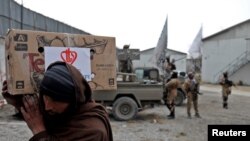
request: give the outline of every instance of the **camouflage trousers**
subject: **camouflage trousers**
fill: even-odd
[[[188,116],[191,116],[191,107],[193,102],[193,104],[194,110],[196,115],[199,115],[198,106],[198,94],[194,93],[196,94],[189,92],[187,95],[187,112]]]
[[[164,96],[163,101],[164,99],[165,104],[169,110],[171,115],[171,113],[174,114],[175,110],[175,99],[177,95],[177,93],[175,92],[167,92],[168,94]]]
[[[228,108],[228,97],[231,93],[231,89],[229,88],[223,88],[222,93],[223,107],[224,108]]]

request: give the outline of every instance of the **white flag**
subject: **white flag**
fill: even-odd
[[[156,67],[161,71],[163,71],[163,60],[164,62],[167,48],[168,36],[168,17],[165,22],[165,24],[162,31],[156,47],[155,48],[152,56],[150,60],[155,66]]]
[[[201,57],[202,54],[201,53],[202,37],[202,32],[203,30],[202,25],[201,27],[195,38],[192,43],[188,51],[190,55],[193,59],[197,59],[197,58]]]

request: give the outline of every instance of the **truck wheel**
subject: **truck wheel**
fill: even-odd
[[[178,90],[177,91],[177,95],[175,99],[175,105],[177,106],[181,106],[183,104],[184,98],[184,93],[182,91]]]
[[[119,98],[114,102],[112,110],[112,113],[115,119],[121,121],[125,121],[131,119],[135,117],[138,111],[138,107],[136,103],[132,98],[126,97],[122,97],[120,98]]]

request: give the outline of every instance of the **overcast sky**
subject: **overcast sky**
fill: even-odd
[[[95,35],[116,37],[116,45],[120,48],[122,48],[124,44],[130,44],[130,48],[136,48],[143,50],[150,48],[155,47],[159,38],[167,16],[168,16],[168,48],[187,53],[189,47],[202,24],[203,27],[203,38],[233,25],[246,20],[250,18],[250,0],[23,0],[23,3],[25,7],[75,27]],[[22,0],[16,0],[19,4]]]

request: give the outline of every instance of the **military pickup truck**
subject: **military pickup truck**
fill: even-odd
[[[164,104],[162,99],[164,90],[163,89],[163,84],[160,78],[158,69],[154,68],[136,68],[134,73],[117,73],[117,90],[99,90],[93,92],[93,97],[96,101],[101,103],[105,106],[111,107],[113,116],[116,120],[123,121],[131,119],[135,117],[139,111],[145,109],[145,107]],[[181,106],[186,97],[184,91],[180,88],[178,88],[178,95],[176,99],[176,105]],[[119,76],[123,75],[130,76],[134,77],[133,81],[122,81]]]

